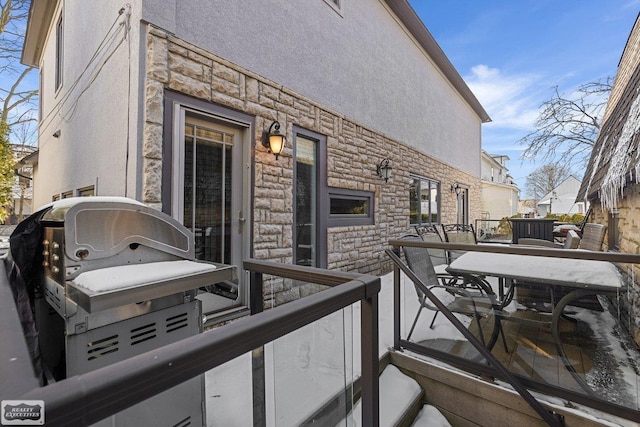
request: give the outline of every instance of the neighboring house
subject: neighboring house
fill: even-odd
[[[236,3],[225,0],[131,0],[121,3],[110,0],[32,0],[22,62],[40,68],[39,156],[35,169],[34,201],[38,206],[60,197],[85,194],[128,196],[170,214],[194,231],[199,257],[239,266],[241,283],[249,278],[241,269],[243,259],[252,258],[376,274],[390,270],[390,263],[384,253],[388,240],[406,234],[412,224],[423,222],[472,222],[480,216],[480,168],[481,124],[491,120],[406,0],[248,0]],[[261,143],[263,135],[277,121],[286,139],[283,152],[277,158]],[[301,292],[286,285],[278,295]]]
[[[523,200],[519,200],[518,207],[518,214],[525,218],[536,218],[536,201],[533,199],[525,199]]]
[[[543,217],[549,214],[560,215],[585,214],[585,201],[576,201],[576,197],[581,185],[581,181],[571,175],[560,183],[551,191],[543,196],[536,204],[536,212],[539,217]]]
[[[12,203],[9,210],[10,214],[5,223],[15,224],[31,214],[33,209],[32,203],[33,193],[33,187],[32,183],[33,175],[33,168],[27,159],[31,158],[37,150],[36,147],[24,144],[11,144],[11,148],[16,162],[14,169],[15,175],[14,185],[12,187]]]
[[[481,187],[482,201],[481,208],[484,219],[490,219],[499,220],[506,217],[510,217],[518,213],[519,188],[508,173],[508,169],[505,164],[510,158],[505,155],[491,155],[482,149],[481,178]]]
[[[634,26],[628,39],[618,66],[618,70],[596,142],[577,197],[578,200],[588,200],[593,208],[590,221],[600,223],[608,226],[604,244],[608,250],[634,254],[640,253],[640,213],[637,209],[640,205],[640,28],[640,22],[637,17]],[[640,345],[640,302],[636,280],[635,286],[627,292],[624,298],[619,298],[624,309],[628,309],[631,320],[630,325],[636,341]],[[631,277],[639,277],[638,264],[624,267]]]

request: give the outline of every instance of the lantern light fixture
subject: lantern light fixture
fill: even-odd
[[[262,145],[268,149],[271,153],[275,155],[276,161],[283,150],[286,138],[284,135],[280,133],[280,124],[278,121],[274,121],[269,127],[267,131],[263,131],[262,140]]]
[[[455,195],[460,195],[462,188],[460,184],[458,183],[453,184],[455,185],[451,185],[451,192],[457,194]]]
[[[376,174],[386,182],[390,179],[391,175],[391,171],[392,169],[390,165],[389,166],[390,160],[388,159],[383,159],[376,167]]]

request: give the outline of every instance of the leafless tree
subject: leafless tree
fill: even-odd
[[[0,0],[0,103],[2,107],[0,114],[0,220],[4,220],[10,211],[12,202],[12,190],[15,180],[14,176],[15,161],[10,141],[16,137],[16,131],[36,122],[35,112],[37,105],[38,92],[37,85],[28,78],[33,69],[20,63],[30,4],[30,0]]]
[[[14,127],[13,131],[14,135],[14,142],[11,146],[14,158],[16,162],[14,166],[14,172],[17,177],[13,184],[12,190],[13,196],[13,211],[18,221],[23,221],[25,211],[29,212],[32,207],[31,202],[33,193],[32,188],[33,169],[31,165],[20,162],[20,160],[34,152],[36,148],[33,144],[37,130],[33,123],[27,122]]]
[[[586,165],[597,136],[608,98],[612,85],[612,78],[608,77],[601,80],[584,84],[568,94],[560,93],[558,86],[553,87],[553,97],[540,106],[541,111],[534,123],[535,130],[523,137],[518,142],[526,147],[521,157],[525,159],[539,159],[546,162],[553,162],[568,165],[575,164]]]
[[[526,190],[529,197],[538,201],[545,195],[555,188],[570,175],[570,171],[568,167],[554,163],[552,164],[546,164],[535,170],[527,176],[526,183]]]
[[[0,120],[8,125],[10,130],[16,125],[27,122],[36,122],[34,111],[37,105],[38,90],[36,84],[29,81],[28,76],[35,69],[20,64],[20,60],[28,15],[30,0],[0,0],[0,74],[4,75],[0,83],[0,101],[2,105]]]

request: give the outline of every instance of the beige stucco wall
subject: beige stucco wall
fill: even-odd
[[[516,214],[518,206],[517,188],[511,185],[491,183],[492,182],[482,181],[481,202],[481,211],[488,214],[488,219],[499,220],[506,217],[510,217]]]
[[[328,228],[328,268],[365,273],[380,274],[390,271],[390,264],[384,253],[388,240],[409,232],[409,173],[417,174],[440,181],[442,190],[442,222],[455,222],[455,195],[448,190],[456,181],[470,186],[470,216],[472,220],[479,217],[480,197],[480,183],[478,178],[453,167],[394,139],[392,135],[383,135],[351,119],[316,102],[162,31],[149,26],[147,37],[147,68],[145,88],[145,110],[143,154],[143,202],[161,208],[163,93],[166,88],[256,116],[255,143],[271,121],[278,117],[290,141],[293,124],[327,136],[327,186],[375,192],[375,225],[366,226]],[[277,161],[258,143],[255,147],[254,218],[254,257],[290,263],[292,259],[291,234],[293,220],[292,193],[292,162],[290,145]],[[375,175],[375,165],[383,158],[389,158],[393,167],[392,178],[386,183]]]

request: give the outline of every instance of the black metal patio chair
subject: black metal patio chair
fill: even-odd
[[[494,294],[488,294],[484,292],[459,286],[443,284],[441,275],[437,274],[428,249],[420,247],[403,246],[402,250],[407,266],[419,280],[419,284],[414,281],[414,288],[420,305],[407,336],[407,341],[411,338],[422,312],[425,308],[435,312],[429,326],[433,330],[435,320],[440,310],[428,297],[421,287],[425,287],[432,292],[437,289],[443,289],[454,298],[445,305],[451,312],[471,317],[476,321],[478,328],[478,334],[482,344],[490,348],[495,343],[500,327],[500,323],[496,316],[500,308]],[[409,235],[401,238],[401,240],[421,240],[419,236]],[[482,326],[488,322],[492,325],[491,331]],[[393,262],[398,263],[399,258],[395,259],[392,257]],[[490,320],[490,316],[494,318],[493,324]]]
[[[477,244],[477,241],[474,228],[472,224],[442,224],[441,226],[445,241],[453,243]],[[464,253],[464,251],[454,250],[448,251],[449,263],[453,262],[458,257]]]

